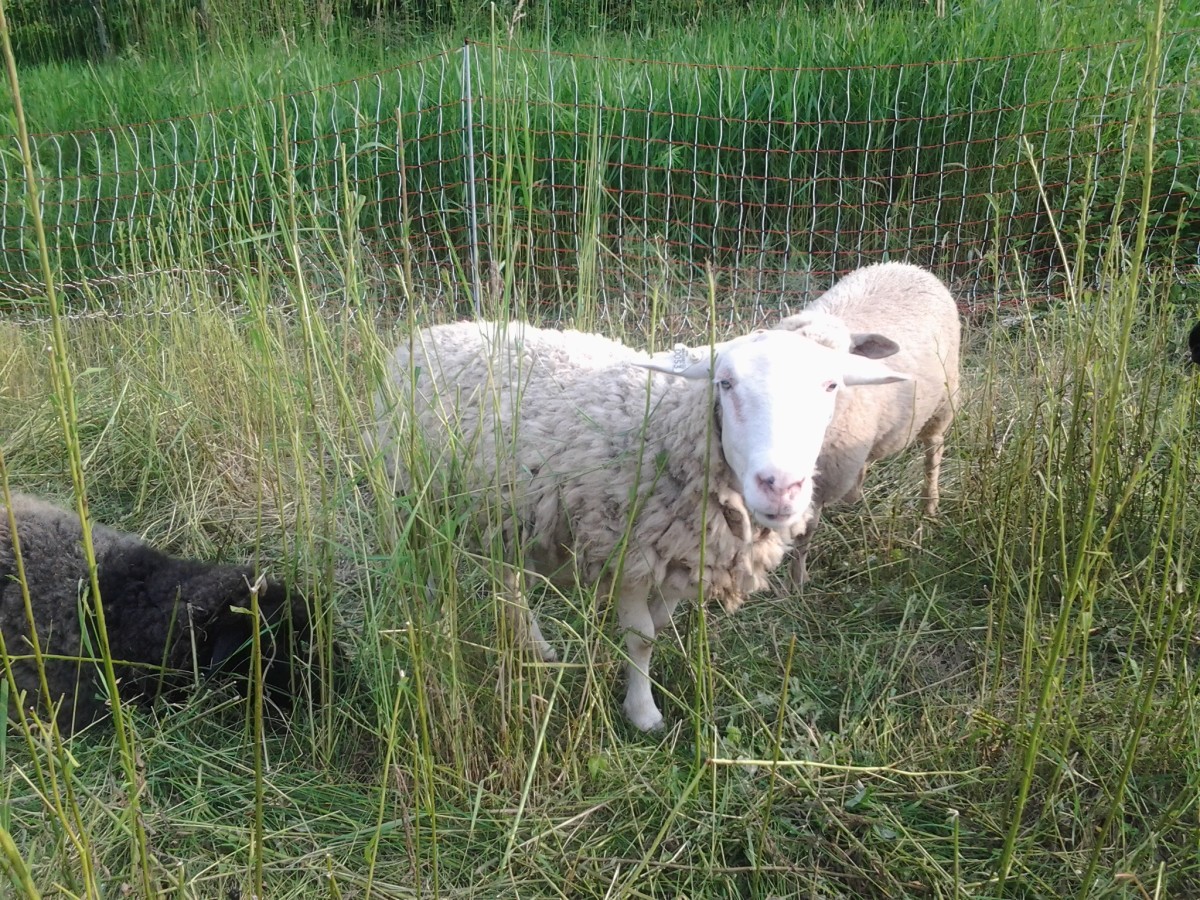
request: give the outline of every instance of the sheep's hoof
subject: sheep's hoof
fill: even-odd
[[[635,707],[627,701],[623,706],[626,716],[637,729],[643,732],[655,732],[663,730],[665,723],[663,716],[656,707],[652,706],[648,709]]]
[[[557,651],[549,644],[545,642],[541,642],[536,648],[538,655],[542,662],[547,663],[551,663],[558,662],[559,658]]]

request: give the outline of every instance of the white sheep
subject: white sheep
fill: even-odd
[[[766,575],[783,560],[787,535],[802,519],[811,500],[813,467],[840,388],[845,384],[885,384],[906,378],[871,360],[823,347],[798,334],[765,331],[724,344],[719,354],[672,370],[643,353],[597,335],[548,330],[517,323],[464,322],[421,329],[398,347],[388,365],[394,396],[380,399],[379,446],[401,489],[472,496],[478,507],[483,547],[499,536],[507,561],[566,585],[591,584],[614,594],[628,653],[625,713],[639,730],[657,729],[664,721],[650,690],[651,641],[665,632],[678,601],[703,591],[732,609],[766,584]],[[546,660],[555,657],[516,589],[520,570],[514,564],[506,579],[514,593],[515,624]]]
[[[195,672],[249,672],[251,617],[237,608],[249,608],[253,569],[174,558],[155,549],[135,536],[94,523],[91,530],[110,649],[123,699],[150,698],[160,690],[186,685]],[[0,628],[7,660],[0,658],[0,680],[12,676],[9,714],[14,716],[16,703],[45,709],[59,702],[57,720],[65,734],[106,714],[109,702],[102,696],[98,638],[89,591],[90,578],[82,547],[82,528],[76,514],[32,497],[13,493],[11,509],[0,504]],[[302,598],[274,581],[259,585],[258,601],[263,627],[264,682],[285,697],[291,678],[291,641],[307,631],[307,608]],[[50,696],[43,699],[23,589],[19,576],[9,513],[15,521],[23,569]]]
[[[890,262],[872,265],[851,272],[800,313],[781,320],[775,328],[806,336],[833,349],[848,350],[875,358],[887,357],[886,367],[909,376],[907,380],[869,391],[850,389],[841,393],[818,460],[810,518],[797,538],[791,574],[798,585],[807,581],[806,556],[824,505],[861,498],[866,469],[872,462],[893,454],[917,440],[925,448],[924,514],[936,515],[939,498],[939,479],[945,434],[953,418],[959,379],[960,324],[956,304],[946,287],[934,274],[912,264]],[[881,344],[879,333],[892,339]]]

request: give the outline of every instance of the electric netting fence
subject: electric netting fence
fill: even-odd
[[[577,298],[619,317],[644,314],[652,297],[668,297],[675,311],[700,310],[707,304],[706,269],[715,270],[723,315],[748,320],[802,302],[854,267],[884,259],[905,259],[930,266],[950,283],[966,308],[1023,291],[1059,295],[1068,268],[1095,282],[1103,248],[1119,247],[1138,211],[1145,156],[1146,44],[1135,40],[1019,56],[852,68],[748,68],[574,56],[478,44],[360,79],[201,116],[35,138],[49,240],[72,308],[104,307],[106,285],[161,271],[174,260],[201,261],[220,273],[267,254],[281,260],[285,238],[318,246],[352,238],[419,295],[461,315],[504,297],[518,297],[528,313],[568,317]],[[1186,280],[1200,265],[1200,31],[1165,35],[1160,72],[1153,73],[1157,126],[1147,264]],[[5,308],[37,313],[40,283],[15,139],[0,149],[0,290]],[[1061,258],[1053,227],[1062,231],[1070,258]],[[1091,255],[1075,257],[1081,233]]]

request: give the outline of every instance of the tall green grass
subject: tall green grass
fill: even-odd
[[[148,711],[136,706],[66,742],[30,719],[0,737],[0,869],[12,896],[337,897],[485,896],[1188,897],[1200,891],[1200,726],[1194,670],[1200,569],[1191,535],[1200,513],[1197,376],[1180,366],[1180,345],[1196,309],[1141,265],[1154,154],[1130,146],[1120,167],[1140,216],[1098,248],[1076,221],[1056,223],[1067,257],[1101,255],[1102,289],[1080,282],[1064,301],[989,309],[968,322],[960,412],[948,446],[941,520],[920,523],[917,460],[901,456],[872,469],[866,505],[830,515],[814,546],[812,588],[760,598],[732,617],[692,607],[655,653],[666,734],[638,735],[619,713],[620,642],[588,585],[564,593],[535,588],[542,620],[564,663],[533,664],[514,647],[497,599],[500,561],[478,546],[469,502],[433,491],[397,498],[365,436],[385,354],[415,324],[453,314],[410,288],[412,276],[375,258],[360,229],[356,197],[343,191],[329,220],[290,187],[294,168],[262,187],[282,212],[273,230],[231,246],[228,270],[210,269],[201,234],[129,246],[145,276],[118,281],[102,305],[0,321],[0,449],[11,486],[74,503],[83,488],[90,514],[182,554],[255,561],[303,588],[321,624],[314,663],[324,687],[282,719],[226,689]],[[498,267],[483,299],[490,315],[521,315],[521,204],[502,194],[487,238]],[[565,284],[556,313],[645,344],[652,324]],[[521,134],[524,110],[515,104],[505,179],[515,193],[538,189]],[[678,305],[665,258],[655,311]],[[728,327],[708,310],[689,311],[715,332]]]
[[[128,709],[152,884],[165,895],[204,898],[257,887],[268,897],[435,894],[778,896],[812,892],[834,896],[1126,896],[1133,875],[1153,894],[1188,897],[1196,888],[1198,750],[1193,669],[1197,562],[1187,535],[1200,505],[1195,457],[1196,381],[1178,366],[1180,324],[1158,284],[1118,280],[1118,291],[972,327],[961,408],[949,458],[943,520],[918,528],[916,459],[891,460],[872,476],[867,506],[833,516],[816,544],[814,590],[751,603],[735,617],[706,613],[707,647],[697,644],[699,609],[680,617],[681,643],[659,647],[657,672],[670,730],[660,738],[635,734],[619,714],[620,649],[588,589],[541,597],[542,621],[566,661],[556,668],[529,664],[504,638],[493,578],[456,501],[401,500],[399,536],[387,519],[396,509],[360,436],[380,353],[405,331],[353,308],[304,310],[300,285],[279,269],[231,288],[217,281],[190,293],[167,281],[126,295],[123,319],[67,320],[67,350],[77,387],[78,438],[93,514],[180,552],[232,560],[260,557],[332,610],[331,637],[346,653],[329,694],[250,735],[241,699],[204,693],[174,708]],[[13,889],[106,894],[138,880],[122,821],[122,776],[109,726],[100,725],[60,749],[10,730],[2,770]],[[6,467],[15,486],[72,501],[67,451],[55,417],[44,326],[8,327],[0,410]],[[61,784],[59,803],[38,788],[39,778]]]
[[[693,27],[656,15],[651,31],[628,32],[587,29],[555,35],[549,49],[568,54],[720,65],[801,68],[898,65],[945,60],[999,57],[1123,40],[1140,36],[1149,19],[1147,7],[1137,3],[1051,3],[1032,8],[1019,0],[991,3],[968,0],[939,17],[922,6],[860,10],[853,4],[788,5],[726,11]],[[262,37],[240,26],[255,13],[250,7],[230,14],[237,27],[228,39],[210,47],[184,45],[182,56],[141,53],[104,64],[26,63],[21,70],[32,132],[53,133],[184,116],[261,102],[277,93],[293,93],[395,67],[461,46],[464,37],[536,49],[547,47],[543,28],[518,29],[510,36],[502,14],[467,32],[440,30],[416,36],[379,29]],[[1195,28],[1200,22],[1186,4],[1171,4],[1163,27],[1167,32]],[[1027,85],[1029,102],[1041,100],[1046,85]],[[164,26],[162,31],[179,50],[177,36]],[[612,78],[627,79],[629,73],[616,66]],[[3,97],[0,108],[6,110],[11,98]]]

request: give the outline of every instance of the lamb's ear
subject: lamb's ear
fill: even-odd
[[[211,643],[211,654],[208,664],[209,674],[224,670],[226,664],[238,653],[249,646],[251,638],[248,624],[250,620],[248,614],[231,611],[217,623],[210,626],[214,633]]]
[[[900,348],[896,342],[886,336],[876,333],[853,333],[851,336],[850,353],[862,357],[873,359],[879,359],[888,357],[898,352]]]
[[[890,369],[886,365],[864,357],[850,354],[845,356],[843,375],[844,383],[849,386],[860,385],[879,385],[913,380],[909,375]]]

